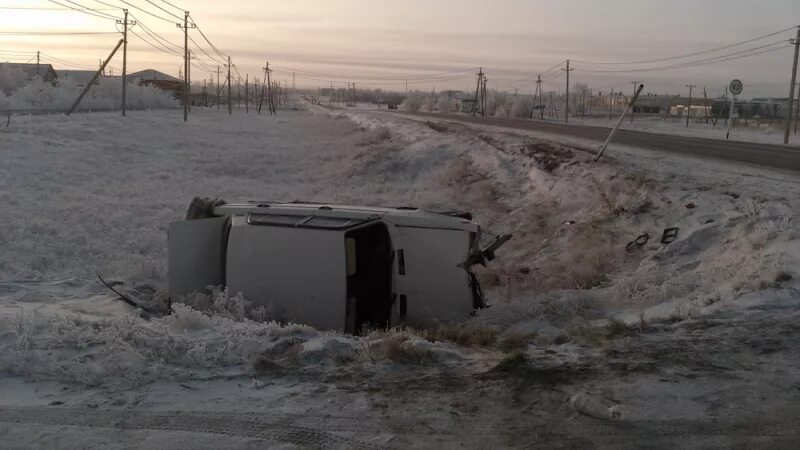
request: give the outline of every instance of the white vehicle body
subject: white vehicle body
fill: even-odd
[[[484,304],[479,285],[469,269],[478,254],[479,226],[464,216],[434,213],[417,209],[343,206],[318,204],[249,202],[217,205],[209,218],[172,223],[169,229],[169,274],[170,294],[175,302],[182,296],[214,286],[226,286],[230,294],[241,294],[255,306],[266,306],[283,320],[309,324],[320,329],[359,333],[364,327],[379,328],[401,325],[424,327],[440,322],[462,319]]]

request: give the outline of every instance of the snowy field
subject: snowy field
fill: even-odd
[[[279,111],[278,118],[197,110],[186,125],[176,111],[132,112],[126,120],[115,114],[15,117],[8,128],[0,128],[0,246],[0,448],[593,448],[793,447],[800,441],[800,383],[798,267],[800,260],[800,227],[794,217],[800,203],[800,175],[615,146],[601,163],[590,162],[595,143],[365,111],[313,108]],[[305,327],[258,321],[225,293],[192,305],[175,305],[174,315],[144,319],[101,287],[95,275],[121,281],[143,297],[160,298],[166,285],[166,232],[169,222],[180,220],[194,195],[237,200],[298,200],[472,210],[488,236],[511,231],[515,238],[498,252],[498,260],[478,274],[494,306],[461,323],[428,330],[375,332],[360,339]],[[677,241],[667,245],[658,242],[667,227],[680,227]],[[627,244],[647,232],[648,243],[626,250]]]

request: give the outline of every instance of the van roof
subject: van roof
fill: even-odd
[[[354,219],[380,219],[388,223],[400,226],[452,229],[474,232],[479,230],[478,224],[467,218],[451,213],[438,213],[411,207],[377,207],[298,202],[287,203],[275,202],[247,201],[249,202],[229,203],[215,207],[214,214],[218,216],[251,214],[268,215],[285,215],[335,217]]]

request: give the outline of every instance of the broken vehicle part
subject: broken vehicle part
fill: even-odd
[[[670,244],[676,240],[679,232],[679,228],[675,227],[671,227],[673,228],[668,228],[664,230],[661,240],[661,244]]]
[[[646,233],[639,236],[633,241],[629,242],[625,247],[626,251],[632,251],[633,249],[642,247],[648,243],[650,238],[649,234]]]

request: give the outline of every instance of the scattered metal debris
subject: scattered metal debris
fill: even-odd
[[[626,246],[626,251],[630,252],[636,248],[640,248],[647,244],[650,238],[649,234],[646,233],[639,236],[633,241],[629,242]]]
[[[668,228],[664,230],[661,240],[661,244],[669,244],[673,242],[678,238],[679,228],[675,227],[671,227],[673,228]]]

